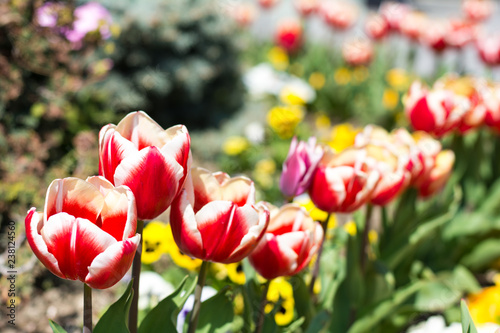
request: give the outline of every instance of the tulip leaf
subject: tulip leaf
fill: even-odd
[[[115,332],[120,333],[125,332],[129,332],[127,324],[129,311],[133,296],[134,292],[132,288],[133,281],[132,279],[127,287],[123,295],[114,303],[113,303],[100,319],[96,325],[94,329],[94,333],[98,333]]]
[[[176,332],[177,317],[187,299],[193,292],[195,288],[197,280],[197,277],[190,279],[186,276],[175,291],[157,304],[146,316],[141,323],[138,332],[140,333],[155,332]]]
[[[311,321],[305,332],[306,333],[313,333],[326,332],[327,330],[327,326],[330,320],[331,316],[331,315],[328,311],[324,310],[318,313]]]
[[[284,328],[282,332],[285,333],[291,333],[295,332],[302,326],[305,321],[305,319],[304,317],[300,317],[300,318],[293,322],[291,324]]]
[[[224,333],[233,331],[232,329],[234,318],[233,304],[228,294],[232,294],[226,290],[228,289],[224,289],[201,304],[199,319],[196,331],[198,333]]]
[[[462,298],[461,303],[461,313],[462,319],[461,317],[462,328],[462,332],[465,333],[477,333],[477,330],[471,317],[465,301]]]
[[[67,333],[67,331],[61,326],[55,322],[49,319],[49,324],[53,332],[54,333]]]
[[[462,264],[474,270],[482,269],[488,267],[493,261],[497,260],[500,256],[500,244],[497,239],[487,239],[478,244],[476,247],[461,260],[461,264]]]

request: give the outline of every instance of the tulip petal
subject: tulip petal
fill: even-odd
[[[118,166],[124,158],[137,152],[138,150],[133,143],[123,137],[120,133],[116,131],[114,125],[109,125],[101,129],[100,136],[99,159],[99,174],[108,180],[113,183],[115,171]]]
[[[31,208],[28,212],[28,214],[25,220],[26,237],[34,253],[37,257],[52,273],[61,278],[65,278],[64,274],[60,271],[56,257],[51,253],[48,250],[47,246],[39,232],[43,228],[42,215],[44,214],[37,213],[35,208]]]
[[[133,237],[113,244],[104,251],[96,256],[88,268],[88,274],[85,278],[85,282],[91,287],[97,289],[104,289],[112,286],[122,279],[131,266],[138,246],[140,241],[140,235],[138,234]]]
[[[101,229],[114,237],[118,241],[124,240],[135,235],[137,224],[137,212],[134,194],[125,186],[120,186],[108,192],[104,199],[105,203],[100,217],[102,222]]]
[[[123,118],[116,127],[116,130],[126,139],[132,142],[137,149],[137,150],[141,150],[146,147],[151,146],[162,147],[170,138],[163,128],[144,112],[142,110],[130,113]]]
[[[161,149],[161,152],[166,156],[172,157],[181,165],[186,167],[184,171],[185,177],[190,169],[190,137],[186,127],[183,125],[179,125],[168,128],[165,132],[170,139]]]
[[[221,193],[220,184],[217,178],[209,171],[203,168],[197,167],[191,169],[190,178],[191,179],[194,192],[195,201],[194,204],[194,211],[197,212],[204,206],[210,202],[216,200],[221,200]]]
[[[59,213],[50,217],[41,230],[41,234],[47,246],[49,252],[53,254],[57,259],[61,271],[66,278],[74,280],[78,278],[83,281],[88,272],[88,267],[97,255],[116,242],[114,238],[86,219],[76,218],[66,213]]]
[[[181,250],[181,251],[190,256],[202,259],[204,258],[202,235],[198,229],[196,218],[193,208],[189,200],[187,191],[184,188],[172,204],[170,215],[170,223],[173,236],[177,245]]]
[[[296,153],[287,159],[283,166],[283,169],[279,185],[282,193],[288,197],[293,197],[300,194],[298,190],[300,181],[306,172],[306,166],[304,161],[298,153]]]
[[[47,191],[45,206],[44,219],[46,222],[53,215],[61,212],[65,212],[71,215],[83,218],[95,223],[104,205],[104,197],[95,186],[79,178],[71,178],[58,179],[54,180],[50,185]]]
[[[157,147],[146,147],[137,153],[129,156],[124,159],[117,168],[115,172],[114,181],[115,185],[127,185],[135,195],[137,207],[137,214],[139,219],[152,219],[159,215],[168,208],[178,192],[179,185],[179,181],[183,176],[183,168],[176,161],[171,158],[163,156]]]
[[[234,203],[239,206],[250,204],[250,205],[255,203],[255,189],[253,181],[245,177],[233,177],[221,186],[221,200],[225,200],[230,201]]]
[[[311,199],[317,208],[324,211],[332,213],[337,211],[345,199],[347,195],[344,180],[346,178],[352,177],[354,174],[354,169],[350,167],[343,166],[331,168],[320,167],[317,171],[315,175],[309,192]]]
[[[89,176],[85,181],[95,186],[104,197],[107,195],[109,191],[114,189],[115,187],[111,182],[104,177],[102,176]]]
[[[296,261],[297,257],[296,253],[283,242],[279,243],[277,237],[271,234],[265,234],[249,257],[250,262],[257,272],[265,278],[270,280],[280,276],[286,275],[291,271],[291,267],[296,266]]]

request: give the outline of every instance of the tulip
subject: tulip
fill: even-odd
[[[265,9],[269,9],[276,5],[279,1],[280,0],[258,0],[259,3],[261,7]]]
[[[411,12],[411,7],[405,4],[400,3],[392,1],[386,1],[381,4],[379,11],[382,16],[387,22],[391,30],[395,31],[399,31],[401,23],[406,19],[406,15]]]
[[[227,174],[219,172],[213,173],[201,168],[192,168],[190,179],[186,183],[186,187],[174,201],[171,207],[170,222],[174,239],[181,251],[187,255],[207,261],[226,263],[232,263],[240,261],[250,253],[264,234],[269,221],[269,210],[262,204],[255,204],[255,191],[253,182],[249,179],[244,177],[238,177],[230,178]]]
[[[283,165],[283,171],[280,180],[280,188],[282,193],[287,197],[291,198],[299,195],[307,191],[317,166],[323,155],[323,150],[320,146],[316,144],[316,139],[313,137],[309,138],[308,142],[301,141],[297,142],[296,136],[292,140],[288,155]]]
[[[345,42],[342,47],[342,53],[344,61],[350,65],[355,66],[366,65],[370,63],[373,57],[374,52],[373,45],[371,41],[367,39],[356,39]]]
[[[429,20],[425,14],[421,12],[415,11],[411,11],[413,12],[409,12],[399,24],[399,30],[402,34],[408,38],[413,41],[417,41],[419,40],[423,30],[425,29],[426,25]]]
[[[302,46],[303,38],[303,33],[301,23],[295,20],[288,20],[280,22],[280,23],[277,29],[275,37],[276,44],[289,52],[293,52],[297,50]]]
[[[254,21],[257,15],[257,9],[254,4],[248,3],[242,3],[240,4],[236,4],[232,6],[227,9],[228,14],[239,26],[244,27],[251,25]]]
[[[109,288],[118,282],[129,269],[140,241],[140,237],[136,232],[137,216],[134,195],[126,186],[115,187],[104,178],[95,176],[84,180],[73,178],[58,179],[53,181],[48,189],[43,213],[36,212],[35,208],[30,209],[25,220],[27,240],[38,259],[54,274],[61,278],[82,281],[92,288],[101,289]]]
[[[442,150],[441,142],[431,137],[428,133],[422,131],[412,132],[413,144],[416,149],[416,154],[418,162],[412,172],[411,185],[414,187],[419,188],[425,180],[429,178],[430,173],[435,164],[436,158]]]
[[[358,9],[355,5],[348,2],[340,1],[325,1],[320,4],[319,11],[325,22],[333,28],[341,30],[345,30],[351,27],[355,22],[358,16]]]
[[[270,280],[280,276],[290,276],[298,273],[307,266],[313,256],[317,251],[323,237],[323,231],[321,226],[318,222],[314,222],[305,209],[296,204],[288,204],[278,209],[278,208],[268,204],[270,211],[270,221],[266,233],[249,257],[250,262],[257,272],[265,278]]]
[[[476,43],[476,47],[479,53],[480,57],[484,63],[491,66],[495,66],[500,64],[500,36],[496,35],[489,35],[482,33],[477,36]]]
[[[477,32],[477,29],[474,23],[472,22],[461,19],[452,19],[448,21],[449,27],[448,33],[445,37],[446,43],[452,47],[461,48],[463,47],[475,39],[475,36]]]
[[[430,90],[417,81],[412,84],[404,101],[406,114],[412,126],[416,130],[421,130],[439,137],[444,135],[453,130],[457,129],[465,113],[469,107],[469,103],[466,99],[457,97],[453,92],[443,89],[436,89]]]
[[[319,5],[319,1],[317,0],[294,0],[294,5],[296,9],[301,15],[305,17],[308,16],[313,13],[318,9]]]
[[[483,21],[490,17],[494,10],[494,5],[493,1],[489,0],[464,0],[462,3],[462,9],[465,14],[467,18],[473,21]]]
[[[428,19],[426,25],[427,25],[426,29],[422,29],[420,35],[420,41],[424,44],[428,46],[436,52],[441,53],[449,46],[447,42],[447,37],[450,32],[450,27],[447,21],[441,20],[432,20]]]
[[[488,85],[481,90],[482,97],[486,109],[485,120],[486,125],[497,130],[500,130],[500,84],[498,83]]]
[[[132,191],[136,198],[138,218],[142,220],[153,219],[167,209],[183,187],[191,163],[190,142],[190,137],[185,126],[181,125],[174,126],[164,130],[144,112],[140,111],[130,113],[116,125],[110,124],[103,127],[99,135],[99,173],[116,186],[121,185],[127,185]]]
[[[331,151],[327,151],[320,162],[309,190],[309,194],[316,207],[326,212],[333,213],[339,212],[344,213],[355,211],[368,201],[375,188],[380,177],[378,171],[370,168],[365,158],[366,153],[361,150],[355,149],[347,149],[336,155]]]
[[[418,187],[419,195],[423,197],[427,197],[434,194],[444,187],[451,174],[453,167],[455,159],[455,154],[450,150],[446,150],[439,152],[434,161],[434,165],[430,170],[425,178],[421,180],[421,183]]]
[[[376,14],[372,13],[367,18],[365,24],[365,31],[369,37],[375,40],[380,40],[386,37],[389,31],[389,26],[387,22],[380,14]]]

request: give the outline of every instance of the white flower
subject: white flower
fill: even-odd
[[[175,290],[173,286],[162,278],[159,274],[149,271],[144,271],[140,273],[139,292],[139,299],[138,308],[141,309],[153,308],[160,301],[164,298],[169,295]]]
[[[432,316],[425,321],[418,324],[409,328],[407,332],[410,333],[462,333],[462,327],[461,323],[454,322],[447,326],[443,317],[439,316]],[[476,325],[479,333],[496,333],[496,330],[500,328],[498,325],[491,323],[480,325]]]
[[[177,319],[177,332],[182,333],[185,321],[188,314],[193,309],[194,303],[194,295],[190,295],[186,301],[183,307],[179,313]],[[215,289],[209,286],[206,286],[202,288],[201,299],[202,302],[210,298],[216,294],[217,292]]]
[[[259,144],[263,142],[265,137],[265,130],[263,125],[259,122],[254,121],[248,124],[244,129],[244,133],[247,138],[251,143],[255,144]]]

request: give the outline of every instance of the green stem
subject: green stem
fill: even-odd
[[[205,283],[207,273],[208,263],[207,261],[203,261],[199,272],[197,284],[195,290],[195,296],[193,308],[191,314],[189,321],[188,333],[195,333],[197,325],[201,306],[201,296],[203,287]]]
[[[135,254],[133,262],[132,274],[133,284],[133,297],[129,313],[129,324],[128,326],[130,333],[137,333],[138,317],[138,309],[139,287],[139,281],[141,269],[141,264],[142,246],[143,242],[142,237],[144,222],[143,220],[137,220],[137,226],[136,233],[140,234],[141,240]]]
[[[361,244],[360,261],[361,273],[364,277],[366,267],[367,249],[369,241],[369,233],[371,225],[371,217],[373,209],[373,205],[368,203],[366,207],[365,220],[363,234],[362,242]]]
[[[320,264],[320,259],[322,254],[327,232],[327,227],[330,216],[330,214],[328,214],[326,218],[321,224],[323,232],[323,237],[321,241],[320,246],[318,250],[316,260],[313,271],[309,287],[309,292],[312,297],[314,293],[314,285],[317,278],[319,274]]]
[[[257,323],[255,329],[255,333],[261,333],[264,325],[265,311],[265,307],[267,303],[267,296],[271,280],[267,280],[265,284],[264,285],[261,301],[258,314],[258,318]]]
[[[86,284],[84,284],[84,298],[83,296],[84,304],[84,318],[83,333],[91,333],[93,329],[92,324],[92,289]]]

